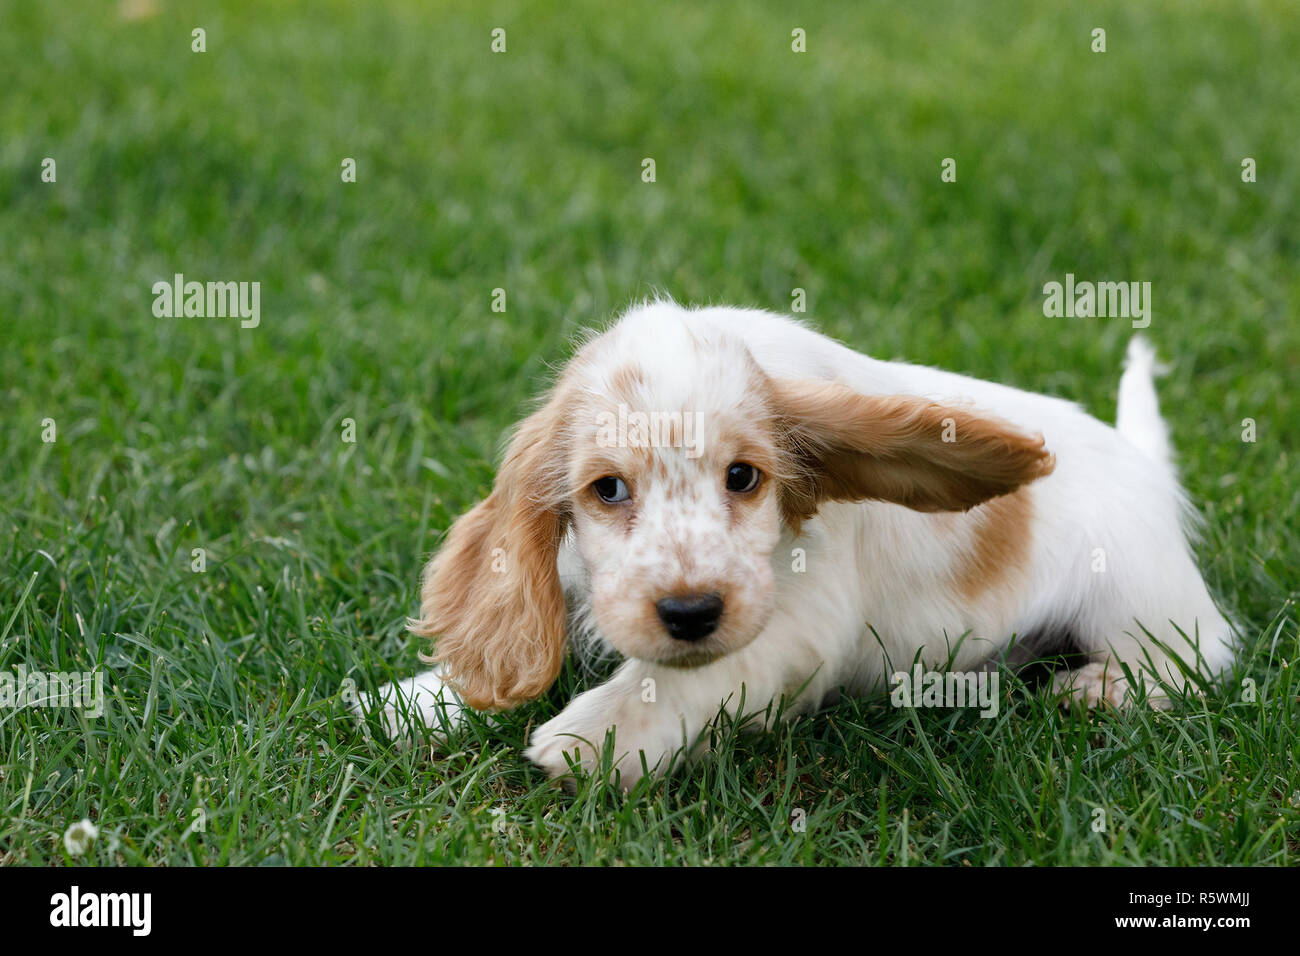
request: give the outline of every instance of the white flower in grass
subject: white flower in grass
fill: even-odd
[[[68,827],[63,836],[64,845],[68,853],[73,856],[82,856],[99,835],[98,827],[87,818]]]

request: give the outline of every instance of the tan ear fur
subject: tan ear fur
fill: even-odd
[[[437,639],[432,659],[445,665],[445,674],[465,702],[476,709],[505,709],[540,695],[553,683],[563,664],[566,641],[566,610],[556,559],[565,524],[563,509],[564,466],[561,451],[564,403],[558,392],[544,407],[521,423],[507,451],[491,495],[454,523],[440,551],[427,565],[423,579],[420,620],[411,622],[412,632]]]
[[[782,509],[788,523],[797,528],[800,521],[816,513],[819,502],[876,499],[896,503],[920,511],[964,511],[1052,472],[1055,458],[1045,450],[1042,436],[1028,436],[1010,424],[963,407],[943,405],[909,395],[863,395],[842,384],[794,380],[772,380],[772,403],[785,446],[794,461],[782,483]]]

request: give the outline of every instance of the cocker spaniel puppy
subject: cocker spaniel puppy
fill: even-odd
[[[1232,659],[1235,632],[1209,595],[1188,544],[1190,513],[1178,482],[1153,385],[1154,352],[1136,338],[1120,383],[1117,426],[1103,424],[1069,402],[934,369],[867,358],[786,317],[735,308],[688,309],[662,300],[636,307],[580,348],[538,409],[518,426],[489,497],[457,521],[424,574],[420,616],[410,629],[434,640],[435,669],[381,689],[378,702],[393,733],[407,711],[434,728],[463,708],[507,709],[542,694],[558,676],[572,634],[625,658],[611,680],[581,694],[533,733],[526,755],[553,776],[595,766],[612,731],[614,766],[623,784],[707,746],[706,729],[721,710],[754,712],[785,696],[786,715],[815,709],[844,691],[861,695],[887,691],[891,673],[920,665],[957,671],[1055,653],[1067,642],[1086,662],[1053,678],[1057,693],[1070,700],[1118,705],[1141,694],[1153,702],[1223,670]]]

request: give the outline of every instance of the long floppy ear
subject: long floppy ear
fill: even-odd
[[[1045,450],[1042,436],[1028,436],[1011,425],[961,406],[941,405],[919,397],[904,395],[869,396],[837,383],[772,379],[772,405],[788,453],[792,456],[791,473],[783,477],[781,505],[787,522],[797,528],[801,520],[816,513],[819,502],[879,499],[921,511],[965,511],[985,501],[1007,493],[1054,470],[1054,457]]]
[[[557,566],[558,547],[564,531],[563,400],[557,390],[548,403],[521,423],[511,441],[491,495],[454,523],[440,551],[427,565],[423,578],[420,619],[409,624],[413,633],[438,639],[431,660],[443,663],[447,677],[467,704],[478,709],[505,709],[541,695],[554,681],[562,667],[566,641],[565,603]]]

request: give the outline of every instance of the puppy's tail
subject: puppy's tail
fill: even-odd
[[[1146,338],[1134,335],[1128,346],[1124,370],[1119,385],[1116,428],[1123,437],[1154,460],[1173,470],[1173,455],[1166,424],[1160,414],[1154,382],[1156,376],[1166,370],[1157,364],[1155,350]]]

